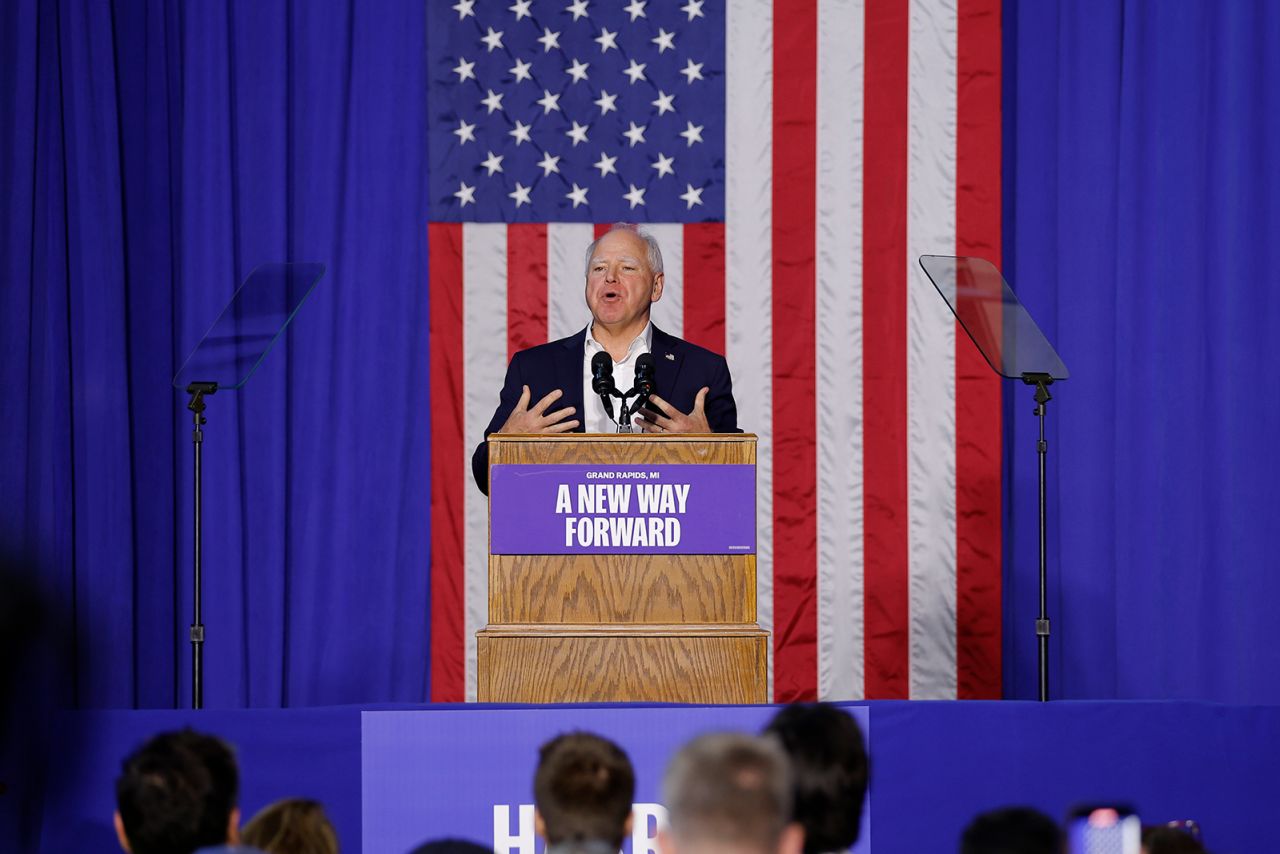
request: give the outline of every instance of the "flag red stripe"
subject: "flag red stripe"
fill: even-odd
[[[796,0],[775,6],[772,176],[773,232],[772,236],[773,480],[774,687],[775,701],[815,700],[817,693],[816,464],[815,347],[816,69],[817,37],[817,0]]]
[[[457,223],[432,223],[428,225],[429,351],[431,478],[431,546],[430,699],[434,702],[460,702],[465,700],[464,526],[464,489],[471,484],[464,465],[464,414],[459,402],[463,400],[463,226]]]
[[[906,243],[908,63],[909,7],[907,0],[867,0],[865,15],[863,258],[864,512],[865,693],[868,698],[906,698],[909,692],[908,518],[906,436]]]
[[[610,223],[596,223],[594,226],[594,234],[595,238],[599,238],[608,232],[613,225]]]
[[[724,223],[692,223],[684,226],[683,299],[683,326],[685,339],[718,353],[725,353],[725,248]]]
[[[508,361],[517,351],[548,341],[548,292],[547,227],[545,223],[520,223],[507,226],[508,248],[508,288],[507,297]]]
[[[1001,386],[998,378],[963,331],[956,330],[957,599],[957,694],[960,699],[997,698],[1001,695],[1001,618],[1002,574],[1001,467],[1002,463]],[[957,224],[957,254],[983,257],[999,266],[1001,259],[1001,0],[960,0],[958,8]]]

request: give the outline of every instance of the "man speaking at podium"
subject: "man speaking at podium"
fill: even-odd
[[[657,241],[634,225],[618,224],[591,244],[586,255],[586,301],[592,317],[591,325],[574,335],[517,352],[507,370],[498,406],[484,433],[515,433],[616,432],[620,428],[608,410],[614,408],[614,398],[607,403],[595,390],[609,373],[621,392],[633,387],[632,378],[652,367],[653,392],[647,397],[650,404],[631,417],[635,426],[647,433],[739,432],[729,370],[724,357],[661,331],[650,320],[651,307],[662,297],[664,279],[662,257]],[[483,440],[472,455],[473,474],[482,492],[488,493],[488,446]],[[619,418],[635,398],[617,399]]]

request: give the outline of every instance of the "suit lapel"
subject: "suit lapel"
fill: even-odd
[[[651,352],[655,360],[655,379],[658,396],[675,405],[677,382],[684,355],[680,346],[680,340],[662,331],[655,325],[653,328]]]
[[[585,432],[585,418],[583,394],[583,365],[586,328],[578,333],[563,340],[563,346],[556,349],[556,373],[557,387],[563,391],[564,395],[559,403],[564,406],[573,406],[575,410],[574,418],[579,421],[579,425],[573,432]],[[562,406],[553,406],[558,409]]]

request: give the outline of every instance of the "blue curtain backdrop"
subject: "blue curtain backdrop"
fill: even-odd
[[[72,701],[85,707],[186,706],[190,693],[191,429],[185,395],[170,389],[172,375],[242,279],[259,263],[286,259],[323,261],[329,272],[291,327],[288,338],[244,389],[210,398],[205,443],[205,539],[206,705],[273,706],[426,698],[428,495],[422,54],[423,4],[342,2],[94,3],[11,0],[0,9],[3,117],[0,188],[5,199],[0,338],[0,486],[4,504],[0,542],[32,552],[75,625]]]
[[[424,167],[423,2],[60,3],[17,0],[0,5],[0,186],[8,214],[0,224],[0,541],[33,550],[76,627],[71,699],[82,706],[184,706],[189,695],[190,421],[169,378],[241,279],[261,261],[324,260],[330,271],[278,350],[244,390],[212,398],[206,435],[206,703],[215,707],[423,700],[427,695],[429,517]],[[1274,438],[1280,431],[1269,338],[1280,326],[1272,250],[1280,231],[1280,10],[1272,3],[1005,3],[1005,272],[1074,371],[1050,405],[1052,679],[1056,697],[1192,697],[1237,702],[1280,702],[1280,663],[1269,632],[1280,590],[1270,531],[1280,500]],[[1035,694],[1035,427],[1028,388],[1007,394],[1006,694]]]
[[[1200,698],[1243,703],[1280,703],[1280,661],[1274,631],[1280,583],[1274,524],[1280,507],[1280,398],[1274,368],[1280,323],[1276,246],[1280,239],[1280,5],[1269,2],[1093,2],[1005,3],[1005,266],[1008,279],[1058,347],[1072,374],[1050,404],[1052,682],[1055,697]],[[1036,429],[1030,390],[1019,386],[1008,391],[1005,670],[1006,695],[1035,696]]]

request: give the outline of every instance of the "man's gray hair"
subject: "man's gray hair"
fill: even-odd
[[[609,231],[594,240],[587,249],[585,259],[585,274],[589,275],[591,263],[598,245],[603,238],[617,231],[626,231],[639,237],[646,245],[647,263],[654,275],[664,272],[662,255],[657,239],[638,225],[631,223],[619,222],[612,225]]]
[[[729,733],[703,735],[684,746],[672,760],[663,779],[663,796],[668,808],[671,830],[680,845],[694,847],[707,846],[764,852],[775,851],[784,830],[791,820],[793,799],[789,761],[780,744],[772,738]]]

